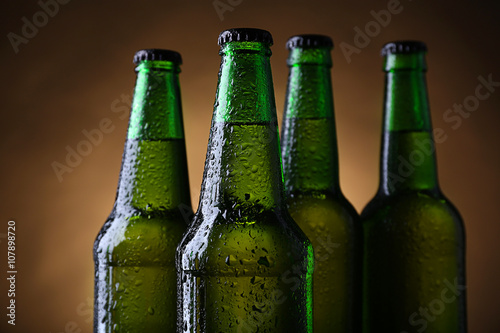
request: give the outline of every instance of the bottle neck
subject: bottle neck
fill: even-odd
[[[123,157],[116,202],[116,209],[137,209],[147,211],[158,211],[174,209],[182,205],[190,206],[190,195],[188,177],[178,74],[180,71],[178,65],[167,61],[142,61],[136,69],[137,76],[129,124]]]
[[[425,190],[434,191],[438,190],[438,186],[434,145],[425,78],[426,65],[423,52],[413,54],[391,54],[386,57],[386,81],[383,137],[381,159],[381,178],[380,191],[387,195],[401,191],[416,190]]]
[[[288,60],[289,73],[282,133],[282,155],[285,180],[285,189],[288,195],[299,192],[340,192],[338,170],[338,156],[330,69],[332,65],[330,48],[293,48],[290,52]]]
[[[200,200],[200,210],[206,213],[213,212],[214,207],[231,212],[246,210],[270,210],[281,207],[283,194],[281,162],[279,155],[279,143],[274,95],[269,57],[271,52],[266,44],[255,42],[231,42],[222,46],[221,53],[222,57],[215,103]]]

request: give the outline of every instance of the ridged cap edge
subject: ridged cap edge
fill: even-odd
[[[135,53],[133,61],[135,65],[142,61],[169,61],[178,64],[178,65],[182,64],[182,58],[180,53],[171,50],[159,49],[144,49],[138,51]]]
[[[221,46],[227,43],[232,42],[260,42],[268,44],[273,46],[273,39],[271,33],[265,30],[253,28],[235,28],[233,29],[229,29],[221,32],[218,38],[218,44]]]
[[[311,48],[326,47],[333,48],[334,46],[332,39],[328,36],[315,34],[304,34],[302,35],[296,35],[289,38],[286,44],[286,48],[289,50],[299,47],[302,48]]]
[[[406,40],[408,41],[395,41],[387,43],[382,47],[381,52],[381,56],[385,56],[389,54],[408,54],[420,52],[426,52],[427,48],[426,44],[420,41]]]

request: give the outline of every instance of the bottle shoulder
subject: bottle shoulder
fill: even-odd
[[[158,211],[144,211],[132,209],[122,213],[117,213],[116,209],[114,209],[103,226],[98,234],[94,243],[94,260],[105,260],[111,264],[122,265],[127,260],[130,264],[137,262],[145,263],[145,262],[162,260],[167,257],[169,261],[173,262],[175,249],[186,229],[188,225],[185,216],[180,210]]]
[[[311,192],[298,192],[292,193],[287,196],[287,206],[294,219],[296,214],[310,214],[316,212],[326,214],[332,218],[340,219],[348,221],[355,221],[359,219],[359,215],[352,204],[348,201],[342,193],[333,193],[325,191],[315,191]]]
[[[238,214],[225,215],[219,212],[206,216],[199,212],[195,216],[193,222],[177,250],[177,259],[182,268],[186,270],[196,269],[207,271],[215,271],[219,272],[231,266],[233,260],[235,265],[245,265],[250,272],[254,270],[255,266],[263,265],[281,271],[279,267],[289,264],[288,260],[304,263],[304,258],[312,264],[312,246],[308,238],[300,229],[286,211],[278,212],[269,210],[252,215],[246,215],[238,216]]]
[[[414,190],[393,194],[389,196],[379,193],[366,205],[361,214],[361,220],[364,225],[379,222],[384,222],[388,224],[400,224],[413,225],[418,224],[422,226],[433,227],[437,227],[442,224],[455,225],[459,230],[463,230],[463,222],[459,212],[451,202],[439,191],[434,191]]]
[[[326,239],[330,239],[338,244],[352,244],[360,242],[361,227],[358,214],[355,209],[345,197],[341,195],[325,193],[303,193],[288,196],[287,201],[289,211],[292,217],[309,238],[315,247]]]
[[[432,267],[437,264],[443,268],[445,263],[454,263],[463,259],[465,248],[465,231],[463,221],[454,206],[443,196],[433,193],[421,191],[414,191],[386,197],[377,197],[366,207],[361,216],[362,220],[364,247],[364,256],[370,256],[374,253],[380,253],[390,261],[404,260],[406,264],[415,267]]]

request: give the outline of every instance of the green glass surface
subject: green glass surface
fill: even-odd
[[[384,116],[384,129],[381,158],[381,178],[378,192],[365,208],[361,215],[364,233],[364,267],[363,324],[364,332],[466,332],[465,287],[465,235],[463,223],[457,210],[441,192],[438,186],[434,144],[425,83],[425,60],[423,51],[410,54],[391,54],[385,58],[386,86]]]
[[[178,69],[171,62],[159,62],[153,67],[146,67],[142,61],[137,68],[138,74],[127,139],[125,145],[116,200],[112,212],[99,233],[94,245],[95,277],[94,333],[122,332],[174,332],[176,328],[176,290],[175,250],[187,227],[187,219],[192,215],[185,148],[177,73]]]
[[[137,79],[134,92],[134,96],[131,115],[127,135],[127,139],[145,139],[149,140],[162,139],[184,139],[182,115],[182,109],[180,101],[180,87],[178,74],[181,72],[179,66],[169,61],[151,61],[147,60],[139,63],[136,69],[137,75]]]
[[[222,46],[222,61],[206,161],[199,208],[189,229],[177,250],[179,313],[178,332],[312,332],[312,290],[313,250],[309,240],[290,217],[285,207],[275,105],[269,58],[269,45],[257,42],[230,42]]]
[[[330,70],[332,63],[329,47],[313,48],[297,48],[291,49],[287,63],[290,68],[282,134],[282,154],[288,209],[293,218],[310,239],[315,250],[315,268],[313,276],[314,296],[314,332],[359,332],[361,313],[360,301],[361,263],[360,259],[361,231],[356,211],[343,195],[339,185],[337,145]]]

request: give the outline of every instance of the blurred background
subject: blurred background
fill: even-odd
[[[443,191],[463,214],[467,232],[468,315],[470,332],[500,332],[500,324],[499,204],[500,184],[499,129],[500,83],[479,91],[489,95],[481,100],[474,97],[481,77],[488,81],[500,82],[498,35],[500,31],[500,3],[493,1],[381,1],[273,0],[237,0],[109,1],[30,0],[19,2],[2,2],[1,21],[1,69],[5,80],[2,86],[2,139],[0,143],[0,306],[0,332],[92,332],[93,272],[92,246],[96,235],[112,208],[120,167],[135,76],[132,61],[135,51],[144,48],[167,48],[179,51],[183,57],[181,80],[190,181],[193,205],[197,207],[220,61],[216,37],[223,29],[237,27],[253,27],[267,29],[273,34],[275,42],[271,59],[278,114],[281,120],[287,77],[285,41],[293,34],[319,33],[331,36],[335,42],[333,78],[340,160],[341,185],[345,194],[360,212],[377,190],[383,95],[382,60],[378,53],[385,42],[397,39],[420,39],[428,44],[428,85],[433,124],[444,131],[446,139],[437,145],[440,183]],[[16,262],[18,271],[16,285],[16,327],[7,324],[7,223],[10,219],[16,221]],[[87,149],[85,133],[100,129],[102,120],[112,122],[111,130]],[[447,110],[464,103],[468,111],[452,121],[446,118]],[[68,150],[86,149],[86,155],[67,163]]]

